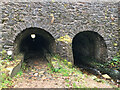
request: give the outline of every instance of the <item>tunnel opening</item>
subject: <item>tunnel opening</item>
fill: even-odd
[[[100,36],[97,32],[89,31],[85,31],[78,33],[73,39],[72,45],[73,55],[74,61],[74,65],[78,66],[79,67],[90,67],[95,68],[97,65],[94,64],[100,63],[102,64],[103,63],[104,63],[107,57],[107,47],[104,40],[102,36]]]
[[[51,56],[55,54],[55,49],[56,49],[55,47],[56,43],[55,45],[55,40],[52,35],[48,32],[42,29],[38,28],[28,28],[24,30],[19,34],[18,35],[16,38],[15,43],[15,54],[17,55],[22,54],[24,57],[24,62],[29,63],[33,63],[37,61],[37,62],[40,61],[47,61],[48,63],[47,57],[48,53],[50,57]]]

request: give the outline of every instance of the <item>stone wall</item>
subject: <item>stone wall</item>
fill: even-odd
[[[17,36],[20,33],[27,28],[34,27],[40,28],[45,30],[51,34],[55,39],[57,44],[57,53],[58,53],[70,61],[74,60],[73,59],[72,50],[72,41],[75,35],[80,32],[85,31],[92,31],[96,32],[103,37],[106,43],[107,47],[108,59],[109,59],[117,53],[119,48],[118,41],[119,41],[118,26],[118,3],[108,2],[61,2],[57,2],[46,1],[42,2],[2,2],[2,16],[1,20],[2,24],[0,24],[1,27],[3,24],[3,28],[1,29],[2,33],[3,48],[7,50],[13,50],[14,52],[14,42]],[[68,39],[62,40],[61,40],[61,37],[66,38]]]
[[[119,33],[119,41],[120,39],[120,1],[118,4],[118,21]],[[119,43],[119,54],[120,52],[120,41]]]
[[[2,21],[1,17],[2,19],[2,2],[0,2],[0,52],[2,51],[2,28],[3,26]],[[0,55],[0,59],[2,55],[0,53]]]

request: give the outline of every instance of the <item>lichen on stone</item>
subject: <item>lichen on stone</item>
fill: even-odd
[[[72,43],[72,40],[70,36],[68,35],[64,35],[66,36],[63,36],[57,39],[57,41],[62,41],[66,43]]]

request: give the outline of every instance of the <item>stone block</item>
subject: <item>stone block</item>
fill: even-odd
[[[22,62],[20,62],[12,69],[10,70],[12,70],[10,74],[11,77],[15,76],[17,73],[18,72],[19,72],[21,68]]]
[[[0,32],[0,40],[2,37],[2,32]]]
[[[2,45],[0,43],[0,52],[2,49]]]

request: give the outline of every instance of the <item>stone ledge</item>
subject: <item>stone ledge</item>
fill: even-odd
[[[35,1],[31,0],[1,0],[1,2],[48,2],[46,1],[51,2],[69,2],[67,3],[76,2],[114,2],[115,3],[120,1],[120,0],[33,0]]]

